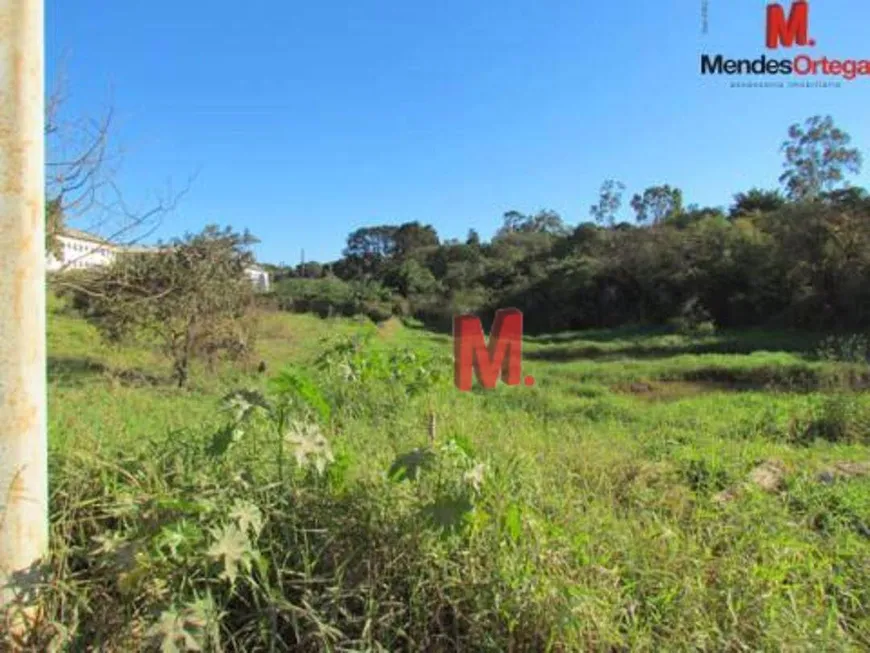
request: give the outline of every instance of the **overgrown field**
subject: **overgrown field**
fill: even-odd
[[[162,378],[169,373],[157,355],[140,346],[106,350],[91,327],[53,300],[49,319],[51,512],[54,550],[46,604],[50,621],[35,649],[134,651],[149,645],[171,650],[280,651],[868,650],[870,641],[870,410],[867,367],[841,343],[820,359],[815,337],[761,332],[690,337],[635,331],[587,332],[529,339],[523,370],[535,376],[537,385],[460,393],[452,387],[449,340],[390,321],[378,328],[358,322],[274,313],[265,314],[259,344],[267,370],[196,369],[189,390],[179,391]]]

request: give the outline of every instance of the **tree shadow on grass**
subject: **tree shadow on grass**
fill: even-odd
[[[169,380],[136,368],[112,368],[102,362],[86,357],[80,357],[48,356],[47,361],[47,376],[50,381],[61,383],[68,386],[79,386],[97,379],[107,379],[122,385],[133,386],[153,386],[168,383]]]
[[[672,345],[646,345],[640,342],[619,347],[601,347],[593,345],[551,345],[541,349],[526,349],[523,354],[526,359],[556,362],[568,362],[578,360],[592,360],[601,361],[627,359],[659,359],[685,355],[720,354],[748,355],[760,351],[793,353],[812,358],[812,347],[806,340],[777,340],[773,338],[767,340],[733,337],[710,342],[685,342]],[[541,341],[532,340],[533,343]]]
[[[83,382],[106,374],[109,370],[108,366],[101,362],[85,357],[47,356],[47,372],[49,380],[75,384]]]
[[[669,326],[628,325],[617,327],[566,331],[548,334],[525,334],[523,342],[535,348],[527,348],[523,356],[533,360],[564,362],[580,359],[600,360],[630,358],[648,359],[663,358],[687,354],[749,354],[760,351],[795,353],[811,357],[824,334],[795,331],[780,331],[756,329],[722,331],[712,337],[694,341],[689,337],[680,338]],[[437,342],[446,342],[451,339],[452,329],[443,325],[428,324],[417,321],[406,321],[405,328],[423,334]],[[647,340],[665,336],[676,336],[678,343],[657,345]],[[484,330],[491,326],[484,321]]]
[[[688,354],[729,354],[750,353],[755,349],[749,348],[741,348],[737,343],[722,342],[718,343],[703,343],[656,347],[652,346],[632,345],[616,348],[607,348],[592,346],[561,346],[551,345],[546,348],[537,350],[524,350],[523,355],[524,359],[554,362],[569,362],[579,360],[587,360],[602,361],[626,359],[654,359],[665,358]]]
[[[798,364],[781,366],[765,366],[750,368],[731,368],[711,366],[668,373],[648,381],[639,381],[618,384],[611,389],[616,392],[635,395],[647,399],[670,399],[712,392],[781,392],[793,394],[851,391],[862,392],[870,389],[870,372],[858,369],[846,370],[834,372],[821,368]]]
[[[583,341],[607,343],[619,340],[645,338],[655,336],[669,335],[673,332],[668,327],[660,326],[641,326],[634,325],[609,328],[600,328],[581,330],[574,330],[548,334],[539,334],[529,335],[525,338],[534,344],[551,345],[564,344],[577,341]]]

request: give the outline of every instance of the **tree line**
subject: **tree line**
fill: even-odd
[[[159,346],[171,361],[177,385],[187,385],[191,361],[202,357],[210,366],[222,359],[251,360],[254,354],[257,308],[265,301],[285,310],[315,312],[323,316],[364,314],[379,322],[392,316],[414,317],[430,327],[450,330],[454,315],[473,312],[488,320],[498,308],[517,307],[525,313],[525,328],[530,333],[633,324],[671,324],[683,332],[710,332],[719,327],[763,326],[856,330],[870,326],[870,196],[864,188],[847,184],[846,176],[860,172],[862,155],[829,117],[812,117],[802,125],[792,125],[783,146],[784,169],[779,190],[753,188],[735,195],[729,208],[685,205],[680,188],[660,184],[633,195],[629,201],[635,221],[618,220],[626,186],[617,180],[605,180],[587,221],[571,228],[555,211],[505,212],[502,225],[487,243],[472,228],[464,241],[441,239],[433,226],[416,222],[360,228],[349,235],[342,258],[327,265],[311,262],[292,268],[269,267],[275,278],[272,296],[257,297],[244,270],[254,260],[250,248],[257,240],[250,234],[210,226],[143,254],[126,254],[108,267],[64,274],[57,290],[71,297],[74,308],[95,324],[108,342],[142,338]]]
[[[789,128],[782,146],[783,164],[780,189],[754,188],[735,194],[728,208],[685,204],[681,189],[664,183],[634,194],[627,203],[634,214],[634,221],[619,220],[626,186],[615,179],[605,180],[585,222],[569,227],[556,211],[505,212],[502,225],[487,243],[472,229],[465,240],[441,240],[433,226],[416,222],[366,227],[349,234],[342,258],[326,265],[313,262],[291,268],[273,268],[279,304],[286,309],[331,314],[367,313],[376,320],[392,315],[415,317],[434,327],[449,328],[453,314],[471,311],[486,318],[499,308],[511,306],[523,310],[529,332],[672,322],[685,328],[766,326],[859,329],[870,325],[870,197],[864,188],[848,184],[847,176],[860,173],[863,155],[829,116],[814,116]]]

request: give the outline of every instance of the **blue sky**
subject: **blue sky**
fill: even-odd
[[[814,114],[831,114],[863,151],[870,147],[870,77],[835,88],[730,88],[726,79],[699,76],[700,52],[755,58],[764,52],[764,0],[707,0],[709,32],[701,34],[701,1],[590,3],[544,0],[334,1],[303,2],[109,2],[46,0],[48,79],[52,80],[62,60],[70,97],[64,109],[68,115],[96,115],[111,102],[118,112],[116,139],[126,150],[119,180],[130,203],[144,205],[149,193],[163,189],[170,178],[179,187],[195,170],[200,172],[183,203],[164,222],[158,236],[169,237],[213,223],[249,229],[263,241],[256,249],[260,261],[298,263],[302,247],[308,260],[330,260],[339,256],[348,232],[360,226],[416,220],[434,225],[442,237],[464,237],[470,227],[490,238],[506,210],[554,209],[572,224],[585,220],[603,179],[620,178],[632,193],[659,182],[680,186],[688,203],[727,205],[733,193],[757,185],[774,187],[782,165],[778,149],[788,125]],[[836,58],[870,58],[865,34],[870,7],[865,0],[819,0],[811,3],[810,32],[818,46],[806,52]],[[866,172],[856,182],[869,186]]]

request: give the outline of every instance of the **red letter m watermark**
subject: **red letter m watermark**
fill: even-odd
[[[787,20],[782,4],[768,4],[767,9],[766,44],[768,48],[774,49],[781,45],[785,47],[791,47],[796,41],[799,46],[814,45],[809,41],[808,32],[808,3],[803,0],[799,0],[792,3],[790,13]]]
[[[480,319],[472,315],[462,315],[454,318],[454,358],[455,386],[462,391],[470,391],[472,387],[473,375],[475,375],[482,386],[488,389],[495,388],[499,375],[507,385],[519,385],[521,373],[522,341],[523,326],[521,310],[513,309],[503,309],[496,312],[488,346],[485,339]]]

